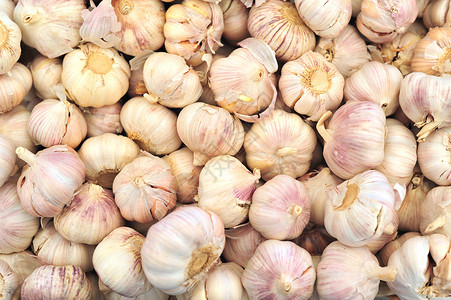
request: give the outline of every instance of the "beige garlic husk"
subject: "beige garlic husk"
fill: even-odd
[[[15,4],[13,1],[9,0],[0,0],[0,12],[1,12],[5,13],[12,21],[14,12]]]
[[[126,227],[120,227],[115,229],[104,238],[96,247],[93,257],[94,268],[101,281],[101,291],[106,292],[111,290],[123,296],[130,297],[136,297],[150,290],[152,286],[147,279],[143,271],[142,266],[141,249],[144,243],[145,237],[133,229]]]
[[[223,12],[223,17],[224,27],[223,36],[230,44],[235,44],[244,39],[250,36],[247,24],[249,15],[249,11],[246,7],[241,0],[222,0],[219,4]]]
[[[317,143],[316,136],[312,128],[303,121],[300,116],[292,113],[288,113],[279,109],[273,111],[269,116],[261,121],[254,124],[250,130],[246,133],[244,141],[244,146],[246,153],[246,161],[249,167],[254,169],[256,168],[261,170],[262,178],[268,180],[279,174],[284,174],[295,178],[303,175],[308,171],[313,152]]]
[[[201,170],[199,178],[198,199],[198,203],[199,207],[212,211],[220,217],[226,228],[237,226],[248,217],[249,209],[256,186],[260,178],[260,170],[254,169],[252,174],[236,157],[228,155],[221,155],[210,159]]]
[[[126,93],[129,87],[130,67],[126,60],[115,50],[111,48],[105,49],[99,47],[91,43],[77,45],[76,49],[68,53],[63,59],[62,82],[68,93],[77,105],[83,106],[100,107],[113,104],[119,101],[122,96]]]
[[[296,59],[308,51],[314,49],[316,43],[315,36],[312,30],[308,27],[304,23],[299,15],[295,5],[290,2],[286,2],[279,0],[269,0],[259,6],[253,6],[249,13],[248,28],[250,34],[254,37],[262,40],[268,44],[275,52],[277,58],[281,61],[288,61]]]
[[[168,163],[161,158],[157,157],[143,151],[140,155],[128,164],[124,166],[115,178],[113,184],[113,190],[115,197],[115,201],[120,210],[121,214],[126,220],[147,223],[155,219],[160,220],[174,207],[177,200],[177,182]]]
[[[183,58],[177,55],[163,52],[157,52],[150,55],[145,62],[143,70],[143,77],[148,94],[144,96],[152,103],[159,103],[165,106],[173,108],[182,108],[198,100],[202,93],[202,86],[197,72],[188,66]]]
[[[7,137],[0,134],[0,187],[8,180],[11,175],[17,171],[16,166],[16,160],[15,147],[12,141]]]
[[[106,133],[102,135],[89,138],[82,144],[78,152],[79,156],[86,166],[86,170],[87,180],[95,184],[100,185],[105,188],[111,188],[115,177],[123,167],[137,157],[140,152],[139,147],[130,139],[126,137],[117,135],[110,133]]]
[[[337,241],[327,246],[322,255],[317,268],[317,275],[316,288],[320,299],[328,300],[329,299],[374,299],[378,292],[380,280],[390,282],[394,280],[397,275],[397,271],[395,267],[380,267],[378,260],[366,247],[362,247],[356,248],[347,246]]]
[[[184,147],[180,149],[175,151],[164,157],[163,157],[169,165],[171,167],[171,171],[175,178],[177,182],[178,189],[177,194],[177,202],[187,204],[195,202],[194,196],[198,194],[199,177],[202,167],[194,166],[194,154],[188,147]]]
[[[30,65],[30,69],[33,80],[33,85],[36,90],[37,95],[42,99],[57,99],[57,93],[54,87],[61,83],[62,65],[62,58],[55,58],[51,59],[41,55],[37,55],[32,61]]]
[[[403,76],[399,69],[394,66],[374,61],[372,61],[364,64],[361,68],[346,79],[346,83],[343,91],[346,101],[371,101],[377,104],[383,109],[386,116],[392,115],[396,111],[399,106],[399,92]]]
[[[79,30],[82,24],[81,11],[86,8],[83,0],[68,1],[60,0],[20,0],[17,4],[14,11],[14,20],[21,29],[23,42],[29,46],[35,48],[43,55],[49,58],[54,58],[67,53],[80,43],[80,39]]]
[[[451,24],[451,13],[450,15],[451,1],[449,0],[435,0],[430,2],[426,7],[423,14],[423,22],[427,28],[442,27],[447,24]]]
[[[416,19],[418,14],[418,8],[416,0],[400,0],[396,1],[390,0],[363,0],[361,7],[361,11],[357,17],[356,24],[359,31],[367,38],[371,41],[377,43],[387,43],[393,40],[398,34],[403,34]]]
[[[148,92],[144,80],[143,71],[144,65],[147,59],[150,55],[154,53],[153,51],[146,51],[141,54],[136,56],[129,61],[130,67],[131,73],[130,71],[129,86],[128,95],[131,97],[135,97],[142,96]]]
[[[21,54],[21,48],[20,44],[22,36],[21,31],[17,24],[13,22],[7,14],[2,11],[0,6],[0,66],[0,74],[7,73],[14,65],[18,60]]]
[[[382,266],[387,266],[389,258],[393,253],[395,251],[401,247],[406,241],[413,237],[420,236],[422,235],[418,232],[408,232],[403,234],[394,240],[386,244],[377,254],[377,256]]]
[[[425,201],[421,205],[420,224],[420,230],[423,235],[442,234],[451,239],[451,201],[450,203],[451,195],[451,187],[438,186],[428,192]]]
[[[36,300],[43,299],[65,299],[69,300],[86,299],[90,299],[92,294],[91,289],[91,285],[85,274],[80,267],[70,265],[62,266],[45,265],[34,270],[25,280],[21,289],[21,293],[22,299]]]
[[[2,208],[0,212],[0,217],[2,221],[2,225],[0,228],[0,254],[7,254],[22,251],[26,249],[30,244],[33,237],[39,229],[39,220],[38,218],[27,213],[22,206],[17,192],[15,182],[7,182],[0,187],[0,205]]]
[[[245,268],[247,264],[250,259],[254,254],[256,249],[262,242],[266,240],[259,232],[252,227],[250,223],[245,223],[247,224],[240,225],[234,228],[226,229],[225,231],[226,241],[223,253],[225,259],[230,262],[234,262]]]
[[[26,148],[32,152],[35,152],[37,147],[33,142],[30,136],[29,137],[27,126],[29,118],[31,114],[24,106],[20,105],[5,114],[0,114],[0,134],[10,139],[13,143],[16,148],[20,146]],[[20,167],[24,166],[23,162],[17,159],[17,165]]]
[[[93,268],[92,260],[94,249],[95,247],[84,244],[71,242],[63,237],[55,228],[53,223],[49,222],[37,232],[33,239],[31,246],[32,251],[46,264],[63,266],[68,265],[78,266],[85,272],[91,271]]]
[[[17,183],[17,189],[22,205],[27,212],[32,215],[42,217],[53,217],[60,213],[66,204],[70,202],[76,189],[80,187],[85,180],[86,172],[85,166],[80,158],[73,149],[65,145],[56,145],[40,151],[34,154],[25,148],[21,147],[16,148],[16,153],[21,160],[25,161],[28,165],[24,167]]]
[[[149,281],[157,288],[170,295],[179,295],[189,290],[200,280],[216,265],[220,262],[220,256],[224,248],[225,239],[224,232],[224,226],[220,218],[214,213],[195,206],[181,206],[150,228],[141,251],[144,271]],[[174,237],[168,240],[168,236]]]
[[[422,72],[430,75],[434,75],[438,76],[443,75],[451,75],[451,27],[447,26],[443,27],[433,28],[417,43],[411,65],[413,72]]]
[[[321,255],[326,247],[331,243],[337,240],[329,235],[325,229],[325,228],[317,226],[310,222],[306,227],[301,235],[292,241],[301,247],[309,252],[312,256],[317,255]]]
[[[279,86],[284,103],[301,115],[309,116],[308,120],[318,121],[326,111],[335,111],[339,106],[343,98],[343,88],[345,82],[343,76],[332,63],[329,63],[320,53],[309,51],[297,59],[286,63],[282,69],[282,74],[279,81]]]
[[[63,211],[58,215],[54,217],[54,224],[56,229],[63,237],[72,242],[77,243],[82,243],[90,245],[96,245],[113,230],[118,227],[123,226],[124,222],[119,209],[115,202],[114,196],[112,192],[98,185],[90,183],[85,183],[74,193],[74,197],[68,205],[64,207]]]
[[[181,140],[194,154],[193,166],[203,166],[213,157],[221,155],[234,155],[239,151],[243,144],[244,138],[244,130],[243,126],[238,118],[233,116],[226,110],[222,108],[199,102],[189,105],[181,110],[177,119],[177,131]]]
[[[18,276],[8,264],[8,263],[0,259],[0,283],[1,281],[0,290],[0,295],[3,299],[8,300],[12,299],[13,296],[18,288],[20,284],[20,280]]]
[[[288,241],[267,240],[258,247],[254,255],[250,260],[245,269],[242,276],[242,282],[248,294],[250,299],[295,299],[304,300],[309,299],[313,292],[316,275],[311,256],[307,251],[292,242]]]
[[[16,107],[21,103],[25,96],[30,90],[32,86],[32,77],[30,72],[27,67],[22,64],[18,62],[6,73],[0,75],[0,115],[9,111]]]
[[[343,31],[337,37],[330,39],[321,37],[318,42],[314,50],[325,57],[327,61],[333,64],[343,76],[347,77],[359,69],[362,65],[371,60],[371,58],[367,50],[365,42],[360,35],[356,28],[351,25],[347,25]]]
[[[87,125],[87,136],[90,137],[97,136],[101,135],[105,133],[114,133],[119,134],[124,130],[120,121],[120,114],[122,107],[121,103],[116,103],[111,105],[107,105],[97,108],[90,107],[83,110],[83,115]]]
[[[224,28],[223,13],[220,6],[215,3],[210,3],[199,0],[185,0],[180,4],[175,4],[170,6],[165,15],[166,21],[164,25],[165,47],[168,53],[178,55],[184,58],[191,66],[196,66],[202,63],[203,56],[214,54],[216,50],[223,45],[221,42],[221,38]]]
[[[251,225],[267,239],[290,240],[299,237],[308,223],[310,218],[310,213],[311,201],[307,190],[303,184],[295,179],[287,175],[277,175],[263,185],[257,188],[252,197],[252,202],[249,212],[249,218]],[[274,226],[275,222],[279,225]]]
[[[136,97],[127,101],[123,106],[120,113],[120,121],[128,137],[136,142],[140,148],[153,154],[158,155],[168,154],[178,149],[182,143],[177,132],[177,115],[169,109],[159,104],[150,102],[144,97]]]

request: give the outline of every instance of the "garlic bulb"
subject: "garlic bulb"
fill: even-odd
[[[255,169],[260,169],[263,179],[268,180],[279,174],[284,174],[295,178],[303,175],[308,171],[313,152],[317,142],[314,130],[303,121],[300,116],[279,109],[273,111],[269,116],[261,121],[254,124],[250,130],[246,133],[244,141],[244,146],[246,154],[246,161],[249,167]]]
[[[451,36],[451,27],[445,27],[439,28],[431,28],[425,37],[420,40],[415,48],[415,53],[411,65],[413,72],[422,72],[431,75],[435,75],[439,76],[443,74],[451,75],[450,57],[451,41],[450,34]]]
[[[279,0],[269,0],[261,5],[252,7],[249,13],[248,27],[250,34],[254,37],[262,40],[268,44],[275,52],[277,58],[281,61],[288,61],[296,59],[308,51],[314,49],[316,42],[314,33],[304,23],[299,15],[295,5],[290,2],[286,2]]]
[[[418,14],[418,8],[416,0],[400,0],[396,1],[390,0],[363,0],[361,7],[361,11],[357,17],[356,24],[359,31],[367,38],[371,41],[377,43],[387,43],[393,40],[398,35],[404,33],[407,29],[415,20]]]
[[[92,108],[94,107],[87,108],[83,111],[83,115],[87,125],[87,136],[90,137],[97,136],[101,135],[105,133],[115,133],[119,134],[124,130],[120,121],[120,113],[122,106],[119,102],[111,105],[106,105],[99,108]]]
[[[360,12],[361,4],[364,1],[362,0],[351,0],[352,6],[352,15],[353,17],[357,17]]]
[[[22,147],[17,147],[16,152],[17,156],[29,165],[24,167],[17,183],[17,189],[22,205],[27,212],[32,215],[42,217],[53,217],[60,213],[66,204],[70,202],[76,189],[80,187],[84,181],[86,173],[84,163],[73,149],[64,145],[57,145],[42,150],[34,154]]]
[[[254,254],[256,249],[262,242],[266,240],[261,234],[250,225],[250,223],[246,223],[246,224],[238,226],[234,228],[228,229],[225,230],[226,241],[223,253],[225,259],[230,262],[234,262],[245,268],[247,264],[250,259]]]
[[[62,83],[67,90],[71,98],[77,105],[84,106],[100,107],[113,104],[119,101],[122,96],[127,92],[129,85],[130,67],[126,60],[114,49],[103,49],[91,43],[79,45],[77,48],[66,55],[63,60],[62,79]]]
[[[451,7],[451,0],[435,0],[430,2],[426,7],[423,13],[423,21],[426,27],[430,28],[437,27],[442,27],[447,24],[451,24],[451,14],[448,12]]]
[[[282,74],[279,81],[279,87],[285,104],[300,114],[309,116],[308,120],[318,121],[323,114],[328,110],[335,111],[341,103],[343,96],[344,78],[333,64],[328,62],[321,54],[315,52],[309,51],[296,60],[288,62],[282,67]]]
[[[387,266],[389,258],[393,253],[395,251],[401,247],[406,241],[413,237],[420,236],[422,235],[418,232],[408,232],[403,234],[396,239],[386,244],[377,254],[377,256],[382,266]]]
[[[321,255],[326,247],[331,243],[336,240],[336,239],[329,235],[326,230],[322,227],[316,227],[313,223],[309,223],[301,235],[292,241],[302,248],[306,250],[312,255]]]
[[[18,60],[21,54],[21,48],[20,44],[22,36],[21,31],[17,24],[12,21],[8,15],[7,15],[0,9],[0,70],[0,75],[8,72]],[[11,3],[11,1],[8,2]]]
[[[184,58],[191,66],[196,66],[202,63],[203,56],[207,54],[214,54],[219,47],[224,45],[220,41],[224,29],[223,14],[219,5],[214,3],[210,3],[199,0],[185,0],[180,4],[175,4],[170,6],[165,15],[166,22],[164,25],[165,47],[168,53],[172,54],[176,54]]]
[[[315,0],[295,0],[296,7],[300,16],[307,26],[315,32],[318,36],[326,38],[335,38],[341,33],[348,24],[352,15],[352,0],[344,0],[322,1],[318,2]]]
[[[95,270],[99,277],[105,289],[110,290],[127,297],[136,297],[144,293],[152,288],[143,271],[142,266],[141,249],[145,239],[141,234],[130,228],[126,227],[120,227],[115,229],[100,242],[95,249],[93,257],[93,262]]]
[[[0,188],[16,170],[16,164],[15,166],[16,160],[15,147],[12,141],[8,138],[0,134]]]
[[[49,58],[54,58],[67,53],[80,42],[79,28],[82,24],[81,11],[86,8],[83,0],[66,1],[64,0],[19,0],[14,11],[14,20],[21,29],[23,42],[29,46],[37,49],[43,55]]]
[[[153,103],[159,103],[168,107],[182,108],[198,100],[202,93],[202,88],[199,76],[196,72],[188,66],[183,58],[177,55],[163,52],[156,52],[149,56],[144,65],[143,72],[143,77],[148,94],[147,98]]]
[[[169,165],[171,167],[171,171],[175,178],[177,182],[178,189],[177,194],[177,202],[187,204],[194,202],[194,196],[198,194],[199,177],[202,167],[198,167],[194,166],[194,157],[193,152],[186,147],[173,152],[167,156],[163,157]]]
[[[346,84],[344,88],[344,96],[347,101],[371,101],[379,105],[383,109],[386,116],[392,115],[396,111],[399,106],[399,101],[398,97],[401,84],[403,77],[402,73],[394,66],[374,61],[363,64],[362,68],[351,75],[346,81]]]
[[[0,259],[6,262],[18,277],[20,285],[25,279],[37,268],[43,265],[43,262],[39,258],[29,251],[25,251],[17,252],[9,254],[0,254]],[[20,290],[15,293],[20,292]]]
[[[275,53],[265,42],[255,38],[248,38],[237,44],[242,48],[235,49],[227,58],[222,58],[213,62],[210,71],[209,84],[218,105],[226,109],[230,112],[234,112],[243,120],[247,122],[255,122],[261,118],[264,118],[273,110],[277,92],[275,88],[276,78],[274,74],[278,69]]]
[[[3,299],[7,300],[12,299],[13,296],[20,284],[19,277],[7,263],[1,259],[0,260],[0,276],[1,280],[0,293]]]
[[[44,100],[36,105],[32,110],[28,124],[28,133],[36,145],[41,145],[45,147],[50,147],[56,145],[68,145],[69,147],[76,148],[86,136],[87,132],[87,125],[82,113],[78,107],[63,98],[62,100],[50,99]]]
[[[20,105],[5,114],[0,114],[0,134],[7,138],[11,140],[16,148],[20,146],[24,147],[33,152],[37,151],[36,150],[36,146],[31,139],[28,133],[27,125],[30,115],[30,113],[24,106]],[[20,167],[24,165],[22,161],[17,160],[17,165]]]
[[[450,199],[451,187],[438,186],[430,190],[426,197],[425,201],[421,205],[420,224],[420,230],[423,235],[438,234],[442,234],[450,238],[451,238],[451,218],[448,216],[451,215],[451,206]]]
[[[191,104],[182,109],[177,119],[177,131],[179,136],[182,141],[194,154],[193,166],[204,166],[210,158],[221,155],[235,155],[243,145],[244,135],[244,131],[243,126],[238,118],[234,117],[228,112],[225,109],[199,102]]]
[[[287,240],[296,238],[302,233],[310,218],[310,213],[311,201],[308,192],[302,183],[287,175],[277,175],[260,187],[256,189],[252,197],[252,202],[249,212],[249,219],[252,226],[268,239]],[[274,226],[277,222],[278,226]]]
[[[112,186],[115,197],[115,201],[121,212],[121,215],[127,220],[142,223],[146,223],[155,219],[160,220],[167,214],[168,210],[172,209],[175,205],[177,198],[176,194],[177,190],[177,182],[171,171],[169,164],[161,158],[157,157],[143,151],[142,154],[126,165],[123,168],[115,178]]]
[[[62,266],[45,265],[38,268],[24,280],[21,290],[22,299],[36,300],[41,299],[65,299],[69,300],[86,299],[91,299],[91,285],[84,272],[78,267],[70,265]]]
[[[378,166],[383,162],[384,154],[385,125],[386,121],[384,112],[377,104],[368,101],[356,102],[348,102],[337,110],[330,121],[327,129],[324,123],[330,116],[332,112],[326,112],[317,123],[316,128],[323,139],[325,143],[323,153],[326,163],[334,174],[344,179],[348,179],[364,171]]]
[[[33,237],[39,229],[39,220],[38,218],[27,213],[22,206],[17,192],[15,184],[11,182],[7,182],[0,187],[0,205],[2,208],[0,212],[0,218],[2,221],[2,225],[0,228],[0,253],[5,254],[22,251],[26,249],[30,244]]]
[[[219,4],[223,12],[223,17],[224,27],[223,36],[229,43],[234,44],[245,39],[250,36],[248,29],[247,23],[248,21],[249,11],[241,0],[222,0]]]
[[[77,243],[82,243],[90,245],[96,245],[113,230],[118,227],[123,226],[124,221],[115,202],[113,193],[109,190],[102,188],[101,186],[89,183],[85,183],[75,192],[74,197],[68,205],[64,207],[63,211],[58,215],[54,217],[54,224],[56,229],[63,237],[72,242]]]
[[[25,96],[30,90],[32,86],[32,77],[30,72],[27,67],[17,62],[12,67],[7,73],[0,75],[0,115],[9,111],[16,107],[21,103]]]
[[[37,55],[33,60],[30,65],[30,69],[33,80],[33,85],[36,90],[38,96],[42,99],[57,99],[57,94],[53,87],[61,83],[62,65],[62,59],[58,58],[50,59],[41,55]]]
[[[117,135],[110,133],[106,133],[102,135],[89,138],[83,143],[78,152],[79,156],[86,166],[86,172],[87,178],[91,183],[98,184],[105,188],[111,188],[113,183],[114,178],[120,171],[127,164],[137,157],[140,151],[138,146],[133,141],[126,137]]]
[[[397,275],[397,269],[391,266],[387,267],[380,267],[377,259],[366,247],[354,248],[344,245],[337,241],[327,246],[323,253],[317,268],[317,275],[316,288],[320,298],[325,300],[330,299],[375,299],[379,288],[379,284],[381,280],[388,282],[393,281]]]
[[[361,247],[379,239],[385,233],[392,235],[396,235],[397,228],[394,228],[392,219],[396,217],[396,213],[394,209],[395,203],[395,195],[393,189],[384,175],[377,171],[371,170],[359,174],[339,185],[328,193],[330,199],[325,202],[325,217],[324,222],[327,232],[344,244],[351,247]]]
[[[129,138],[133,140],[144,150],[157,155],[162,155],[170,153],[178,149],[181,145],[181,141],[177,133],[177,116],[174,112],[159,104],[150,103],[145,97],[136,97],[127,101],[123,106],[120,113],[120,117],[121,123],[125,130]]]
[[[64,266],[65,265],[71,265],[80,267],[85,272],[91,271],[93,269],[92,258],[94,250],[94,246],[91,246],[79,243],[75,243],[65,239],[55,228],[53,223],[50,222],[40,229],[34,237],[31,244],[31,248],[35,254],[47,264]]]
[[[332,173],[329,168],[323,168],[319,171],[313,171],[297,179],[303,183],[303,184],[307,190],[311,202],[310,217],[310,221],[320,226],[324,226],[324,206],[326,201],[328,201],[328,192],[335,188],[335,187],[343,182],[343,180],[339,178]]]
[[[4,13],[12,20],[15,6],[15,3],[11,0],[0,0],[0,11]]]
[[[351,25],[347,25],[343,31],[336,37],[332,39],[320,38],[314,51],[319,53],[325,57],[327,61],[333,64],[343,76],[347,77],[360,68],[360,67],[371,59],[366,46],[365,42],[359,34],[356,28]]]
[[[224,234],[224,225],[217,215],[209,211],[193,206],[181,206],[150,228],[141,251],[144,271],[149,281],[157,288],[170,295],[178,295],[184,293],[192,287],[208,273],[210,269],[219,262],[219,258],[224,248],[225,239]]]
[[[242,282],[248,294],[250,299],[295,299],[304,300],[309,299],[313,292],[316,275],[310,254],[305,250],[293,243],[288,241],[267,240],[258,247],[254,255],[250,260],[243,273]]]

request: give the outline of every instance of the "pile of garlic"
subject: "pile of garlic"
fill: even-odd
[[[149,0],[0,0],[0,299],[149,299],[153,300],[368,299],[451,299],[451,0]]]

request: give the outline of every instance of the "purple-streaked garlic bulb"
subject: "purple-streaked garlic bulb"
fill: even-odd
[[[20,63],[18,62],[13,65],[11,70],[4,74],[0,74],[0,115],[10,111],[14,108],[18,106],[23,100],[25,96],[30,90],[32,86],[32,78],[31,73],[28,68]]]
[[[224,226],[220,218],[212,212],[193,206],[181,206],[169,214],[163,219],[150,227],[141,251],[143,269],[150,283],[162,291],[170,295],[179,295],[190,289],[209,272],[211,268],[220,263],[220,256],[224,248],[225,239],[224,232]]]
[[[260,245],[244,270],[242,278],[242,282],[248,294],[250,299],[292,299],[305,300],[309,299],[313,292],[316,275],[311,256],[307,251],[292,242],[288,241],[267,240]]]
[[[0,279],[1,277],[0,295],[6,300],[13,299],[13,297],[16,291],[19,287],[21,282],[19,277],[17,273],[8,265],[8,263],[1,259],[0,260]]]
[[[314,130],[296,114],[277,109],[272,112],[268,117],[252,125],[251,129],[246,134],[244,140],[244,147],[246,154],[246,161],[249,167],[255,169],[260,169],[263,179],[268,180],[279,174],[284,174],[296,178],[305,174],[308,170],[313,156],[313,152],[317,143],[317,139]]]
[[[442,234],[450,238],[451,238],[451,187],[438,186],[428,192],[425,201],[421,204],[420,226],[420,230],[423,235],[438,234]]]
[[[389,258],[390,258],[391,254],[398,249],[408,240],[413,237],[420,236],[422,235],[418,232],[408,232],[403,234],[399,237],[392,241],[386,244],[377,254],[377,256],[382,266],[387,266]]]
[[[160,220],[167,214],[168,210],[172,209],[175,205],[177,198],[176,194],[177,190],[177,182],[171,171],[169,164],[161,158],[157,157],[143,151],[142,154],[126,165],[123,168],[115,178],[113,184],[113,190],[115,197],[115,201],[120,210],[122,215],[126,220],[144,223],[150,222],[154,219]]]
[[[331,243],[337,240],[329,235],[325,229],[326,228],[316,226],[312,223],[309,223],[300,236],[292,241],[302,248],[306,250],[312,255],[321,255],[326,247]]]
[[[287,175],[277,175],[260,187],[256,189],[252,197],[252,202],[249,212],[249,218],[251,225],[263,235],[266,239],[288,240],[296,238],[302,233],[305,227],[309,223],[311,202],[308,192],[302,183]],[[277,222],[278,226],[274,226]]]
[[[317,268],[317,275],[316,288],[320,298],[325,300],[348,299],[374,299],[378,293],[380,280],[390,282],[394,280],[397,274],[395,267],[380,267],[378,260],[366,247],[355,248],[344,245],[337,241],[327,246],[322,255]]]
[[[424,1],[423,2],[429,3],[425,8],[423,14],[423,21],[426,27],[429,28],[438,27],[442,27],[447,24],[451,24],[451,15],[450,11],[451,5],[451,0],[438,0],[430,1],[432,0]]]
[[[342,75],[333,64],[328,62],[322,55],[316,52],[309,51],[296,60],[285,63],[282,69],[282,74],[279,81],[279,87],[284,103],[301,115],[307,115],[309,120],[318,121],[323,114],[327,111],[335,111],[341,103],[343,96],[344,79]]]
[[[250,36],[248,29],[247,22],[248,24],[249,11],[246,7],[241,0],[224,0],[218,3],[223,12],[224,31],[222,36],[231,44],[235,44],[241,41]]]
[[[274,108],[277,92],[275,86],[276,82],[276,78],[274,74],[278,68],[275,52],[263,41],[255,38],[248,38],[237,44],[241,47],[232,52],[228,57],[219,59],[213,62],[210,71],[209,84],[218,105],[226,109],[230,112],[234,112],[243,120],[247,122],[256,122],[261,118],[265,118]]]
[[[210,159],[200,172],[198,194],[198,206],[213,212],[220,217],[226,228],[237,226],[247,218],[253,194],[260,177],[260,173],[258,169],[254,169],[253,174],[235,157],[227,155],[222,155]]]
[[[416,0],[363,0],[361,7],[361,11],[357,17],[356,25],[360,32],[371,41],[377,43],[387,43],[393,40],[396,36],[405,32],[412,23],[416,20],[418,13],[418,8]]]
[[[42,217],[52,217],[58,215],[71,200],[75,191],[81,186],[85,179],[86,171],[84,163],[73,149],[64,145],[57,145],[42,150],[34,154],[25,148],[19,146],[16,150],[17,156],[28,164],[24,167],[17,183],[17,189],[22,205],[27,212],[32,215]]]
[[[11,175],[16,172],[16,160],[15,147],[12,141],[7,137],[0,134],[0,187],[8,180]]]
[[[119,134],[124,130],[120,121],[120,113],[122,106],[120,103],[115,103],[115,104],[103,106],[99,108],[95,108],[91,107],[83,110],[83,115],[87,125],[87,136],[90,137],[101,135],[105,133],[115,133]]]
[[[324,140],[323,155],[328,166],[334,174],[344,179],[348,179],[364,171],[378,166],[383,162],[384,156],[384,146],[386,118],[384,112],[377,104],[367,101],[353,101],[347,103],[339,108],[333,115],[326,128],[325,121],[329,118],[332,113],[330,111],[325,113],[318,122],[316,126],[319,133]]]
[[[36,94],[42,99],[57,99],[58,97],[56,92],[54,89],[55,86],[61,83],[62,65],[62,59],[58,58],[50,59],[41,55],[39,55],[34,58],[29,66],[33,80],[33,86],[36,90]]]

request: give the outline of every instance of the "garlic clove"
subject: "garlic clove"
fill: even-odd
[[[7,73],[14,65],[18,60],[21,54],[21,49],[20,44],[22,37],[21,31],[17,24],[12,21],[12,17],[9,16],[0,9],[0,57],[2,58],[0,64],[0,74]],[[11,3],[11,1],[3,1],[7,2]]]
[[[442,234],[448,237],[451,237],[451,224],[449,215],[451,214],[451,206],[450,197],[451,187],[438,186],[430,190],[421,206],[420,224],[420,230],[423,235]]]
[[[223,36],[229,43],[234,45],[240,41],[244,40],[250,36],[248,29],[247,22],[248,24],[249,11],[241,0],[224,0],[217,4],[219,4],[223,12],[223,17],[224,27]]]
[[[106,105],[99,108],[87,108],[83,110],[83,115],[87,125],[87,136],[90,137],[97,136],[101,135],[105,133],[115,133],[119,134],[124,130],[120,121],[120,113],[122,106],[119,102],[111,105]]]
[[[41,55],[37,55],[32,61],[30,65],[30,69],[33,80],[33,85],[36,90],[37,95],[42,99],[57,99],[57,94],[54,87],[61,83],[62,63],[62,59],[58,58],[50,59]]]
[[[427,5],[424,10],[423,15],[423,22],[427,28],[442,27],[447,24],[451,23],[451,14],[449,14],[449,10],[451,3],[449,0],[440,0],[438,1],[424,1]]]
[[[0,75],[0,114],[6,113],[19,105],[22,101],[31,88],[32,84],[32,77],[30,72],[27,67],[17,61],[7,73]]]
[[[0,295],[5,299],[11,299],[18,288],[20,284],[19,278],[18,276],[8,264],[8,263],[0,259],[0,279],[1,277]]]
[[[0,134],[0,187],[6,182],[13,173],[17,171],[16,166],[16,162],[15,147],[13,143],[9,138],[4,136]]]

